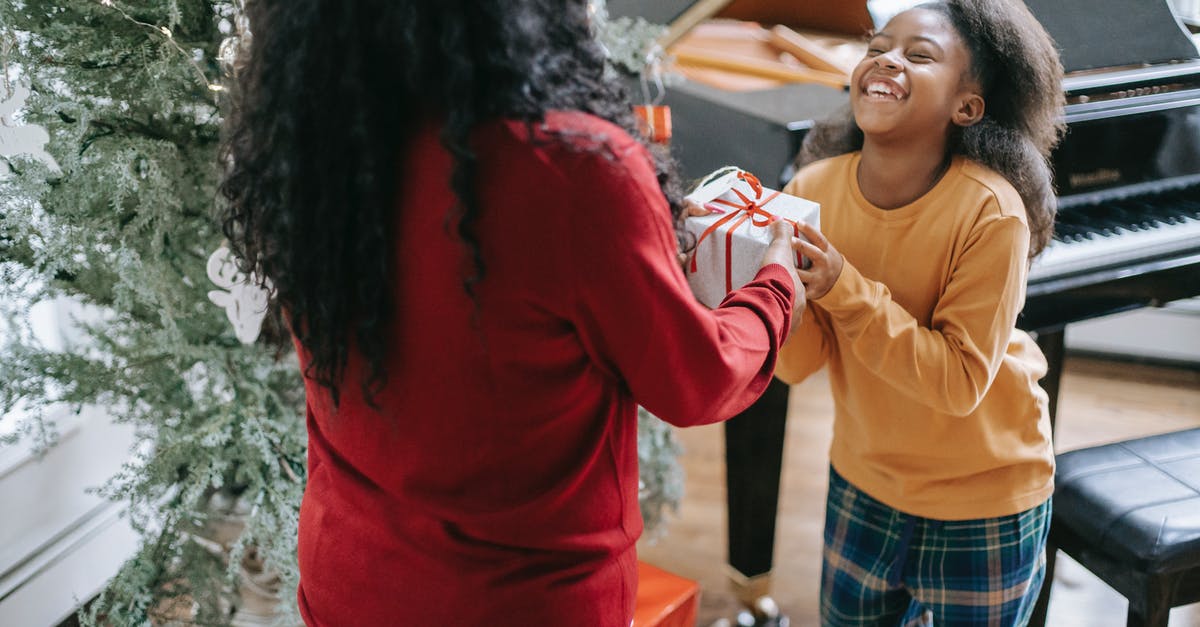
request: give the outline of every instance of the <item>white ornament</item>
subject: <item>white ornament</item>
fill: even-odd
[[[13,85],[8,101],[0,101],[0,157],[10,157],[24,154],[42,162],[56,172],[60,171],[59,166],[54,158],[43,149],[50,136],[43,128],[35,125],[17,125],[13,117],[23,106],[30,93],[29,88],[18,82]]]
[[[223,245],[211,254],[207,263],[207,273],[210,281],[222,289],[207,292],[208,298],[216,305],[225,308],[227,316],[234,328],[236,337],[244,344],[251,344],[255,342],[260,333],[263,321],[266,315],[271,292],[269,281],[265,288],[258,285],[253,276],[248,276],[239,270],[231,250]]]

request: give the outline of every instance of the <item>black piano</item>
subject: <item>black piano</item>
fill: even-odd
[[[1043,384],[1050,393],[1053,420],[1062,365],[1064,328],[1069,323],[1145,306],[1154,306],[1200,294],[1200,54],[1163,0],[1089,2],[1090,11],[1053,0],[1030,0],[1026,2],[1063,49],[1068,134],[1052,156],[1060,205],[1053,242],[1032,265],[1027,290],[1027,302],[1017,326],[1034,332],[1052,367]]]
[[[1164,0],[1025,0],[1057,42],[1067,74],[1064,84],[1068,133],[1052,157],[1060,206],[1053,242],[1031,267],[1026,304],[1017,326],[1035,334],[1051,365],[1043,384],[1050,396],[1053,421],[1062,369],[1064,327],[1078,321],[1200,295],[1200,53]],[[686,81],[667,90],[675,121],[674,149],[686,176],[698,177],[727,162],[762,174],[778,172],[784,180],[810,121],[822,117],[846,101],[845,93],[825,85],[797,84],[750,92],[726,92]],[[789,387],[776,380],[756,404],[726,424],[729,562],[743,601],[768,592]],[[643,15],[666,23],[705,3],[723,11],[739,4],[760,5],[765,3],[609,0],[609,10],[616,15]],[[778,3],[782,5],[849,5],[860,22],[863,3]]]

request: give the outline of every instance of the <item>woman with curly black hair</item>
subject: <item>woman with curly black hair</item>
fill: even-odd
[[[695,301],[677,264],[679,201],[665,157],[653,157],[634,135],[629,102],[606,73],[583,0],[255,0],[246,4],[253,38],[239,65],[225,147],[226,234],[250,271],[271,282],[298,351],[308,392],[309,468],[299,525],[300,609],[311,625],[629,625],[636,588],[635,542],[641,532],[636,445],[636,404],[679,426],[724,420],[750,404],[769,382],[776,354],[805,299],[792,263],[796,241],[785,229],[778,231],[756,279],[710,312]]]
[[[835,406],[820,604],[823,625],[981,625],[1024,625],[1042,584],[1054,469],[1046,395],[1038,385],[1047,363],[1030,336],[1014,328],[1024,302],[1028,262],[1049,240],[1056,205],[1046,158],[1062,131],[1062,70],[1052,40],[1018,0],[949,0],[919,5],[898,15],[873,36],[850,81],[851,116],[824,122],[805,140],[804,167],[785,190],[820,202],[822,231],[802,229],[815,245],[801,245],[813,267],[801,272],[811,304],[804,323],[781,352],[777,376],[795,383],[828,363]]]

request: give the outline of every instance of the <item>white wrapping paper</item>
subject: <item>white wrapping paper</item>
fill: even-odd
[[[707,182],[687,196],[691,200],[714,211],[711,215],[686,218],[685,226],[695,237],[698,243],[685,270],[690,287],[699,301],[710,308],[716,308],[730,291],[741,287],[752,280],[760,268],[764,253],[771,240],[770,223],[781,218],[795,223],[804,222],[819,228],[819,205],[814,202],[761,187],[753,176],[734,167],[723,174],[710,175]]]

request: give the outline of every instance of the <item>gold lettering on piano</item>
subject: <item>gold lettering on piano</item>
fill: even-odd
[[[1076,188],[1080,188],[1119,182],[1122,178],[1120,170],[1109,168],[1102,168],[1089,172],[1073,173],[1068,176],[1071,187]]]

